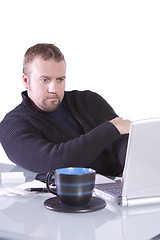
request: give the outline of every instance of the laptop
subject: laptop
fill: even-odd
[[[114,201],[113,202],[123,206],[132,206],[150,204],[155,204],[160,203],[160,118],[156,118],[154,119],[149,119],[136,121],[131,124],[131,126],[128,143],[125,165],[123,175],[123,182],[121,181],[112,183],[98,184],[95,185],[95,195],[106,200]]]

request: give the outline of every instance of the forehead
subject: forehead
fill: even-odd
[[[29,67],[30,73],[31,75],[42,76],[60,77],[61,75],[61,77],[66,75],[66,65],[65,61],[61,60],[63,61],[58,62],[53,59],[51,59],[45,60],[40,57],[36,57],[32,62]]]

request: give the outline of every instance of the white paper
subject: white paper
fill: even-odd
[[[33,180],[32,182],[28,182],[12,187],[0,188],[0,196],[25,196],[34,195],[38,193],[36,192],[27,191],[26,189],[31,188],[45,188],[46,186],[46,184],[37,180]]]
[[[1,175],[1,182],[2,186],[4,184],[17,184],[24,183],[25,181],[25,177],[23,172],[2,172]]]

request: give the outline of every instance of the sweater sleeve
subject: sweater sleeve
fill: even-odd
[[[74,166],[84,167],[89,165],[102,153],[106,146],[111,144],[115,141],[120,137],[120,133],[118,131],[111,123],[107,121],[99,125],[89,132],[71,140],[57,144],[57,143],[46,140],[29,122],[22,118],[20,121],[14,121],[8,118],[2,121],[0,125],[0,140],[3,147],[9,159],[18,165],[28,170],[40,173],[45,173],[52,170],[63,167]]]

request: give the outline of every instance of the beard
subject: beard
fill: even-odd
[[[50,94],[46,97],[44,99],[38,100],[41,98],[36,96],[36,97],[35,99],[33,92],[32,94],[32,90],[31,85],[29,80],[28,91],[28,95],[32,103],[33,107],[39,111],[52,112],[56,110],[62,101],[64,96],[64,93],[60,95],[60,96],[55,93]]]
[[[52,112],[56,110],[59,106],[62,100],[59,100],[61,99],[57,97],[55,101],[55,99],[53,100],[49,98],[49,99],[47,98],[42,101],[43,102],[36,103],[32,100],[30,98],[33,108],[39,111],[50,112]]]
[[[48,99],[43,100],[41,105],[40,106],[41,110],[45,111],[46,112],[51,112],[55,111],[58,107],[60,105],[61,101],[57,96],[56,99],[46,98]]]

